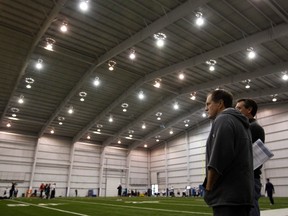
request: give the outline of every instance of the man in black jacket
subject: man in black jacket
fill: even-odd
[[[254,100],[250,99],[239,99],[237,102],[236,107],[239,111],[249,119],[250,125],[250,129],[252,137],[252,143],[253,143],[259,139],[264,143],[265,141],[265,134],[264,130],[257,122],[255,118],[258,108],[257,104]],[[250,212],[250,216],[260,216],[260,211],[258,201],[261,196],[261,185],[260,176],[262,172],[261,171],[262,166],[261,166],[254,170],[254,208],[252,208]]]

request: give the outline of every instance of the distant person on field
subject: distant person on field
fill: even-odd
[[[118,192],[118,196],[121,196],[122,194],[122,187],[120,183],[119,186],[117,188]]]
[[[265,192],[267,192],[267,196],[268,196],[270,201],[270,205],[274,205],[274,203],[273,194],[275,193],[274,186],[270,181],[270,180],[268,177],[266,180]]]
[[[250,99],[239,99],[236,104],[236,109],[237,109],[244,115],[249,119],[251,135],[252,135],[252,143],[253,143],[259,139],[264,143],[265,141],[265,134],[264,130],[257,122],[255,118],[258,108],[257,104],[254,100]],[[261,171],[262,166],[261,166],[254,170],[254,208],[252,208],[250,212],[250,216],[260,216],[260,211],[258,201],[261,196],[261,181],[260,177],[262,172]]]

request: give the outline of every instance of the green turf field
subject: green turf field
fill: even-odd
[[[2,216],[65,216],[69,215],[90,216],[97,216],[101,215],[110,216],[122,216],[126,215],[141,216],[165,216],[188,215],[199,216],[208,215],[212,215],[212,209],[206,205],[202,198],[184,197],[123,197],[119,198],[115,197],[103,198],[96,197],[94,198],[58,198],[50,200],[35,198],[20,198],[9,200],[0,200],[0,211]],[[264,197],[260,199],[260,206],[261,210],[275,209],[280,208],[288,208],[288,198],[275,198],[275,205],[270,206],[268,198]]]

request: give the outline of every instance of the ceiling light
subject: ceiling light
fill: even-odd
[[[59,125],[63,125],[63,120],[64,122],[65,118],[66,117],[58,116],[58,118],[57,118],[59,122]]]
[[[14,113],[13,112],[12,117],[16,118],[14,117],[16,117],[18,116]]]
[[[204,118],[207,116],[205,112],[203,112],[202,115],[203,119]]]
[[[146,144],[144,144],[144,148],[147,148],[149,146]]]
[[[92,138],[88,135],[87,138],[89,140]]]
[[[171,135],[174,133],[172,128],[169,132]]]
[[[22,95],[21,94],[18,100],[18,103],[23,104],[24,102],[24,96]]]
[[[247,56],[249,59],[254,59],[256,56],[256,54],[253,48],[254,47],[251,47],[247,49],[247,53],[248,51]]]
[[[113,116],[110,114],[108,121],[111,122],[113,122]]]
[[[46,50],[53,51],[53,46],[56,41],[54,39],[50,38],[46,38],[46,46],[44,47]]]
[[[132,61],[133,60],[136,58],[135,49],[131,48],[129,53],[129,57]]]
[[[190,120],[188,119],[183,121],[185,122],[184,123],[185,127],[188,127],[189,125]]]
[[[63,121],[62,123],[60,120],[59,125],[63,125]]]
[[[287,81],[288,79],[287,71],[283,72],[281,73],[283,73],[282,78],[284,81]]]
[[[97,132],[101,132],[101,129],[99,128],[98,127]]]
[[[117,142],[119,144],[121,144],[121,140],[119,138]]]
[[[201,12],[197,12],[196,15],[197,18],[196,18],[195,22],[197,26],[202,26],[204,23],[203,14]]]
[[[215,66],[217,62],[216,61],[216,60],[211,59],[207,61],[206,60],[206,64],[210,65],[209,66],[209,70],[211,71],[214,71],[215,70]]]
[[[194,92],[190,94],[190,99],[192,100],[196,100],[196,92]]]
[[[111,71],[113,71],[116,64],[116,62],[112,60],[109,60],[108,65],[108,69]]]
[[[272,96],[272,101],[275,102],[277,101],[277,94],[273,95]]]
[[[185,77],[184,73],[180,73],[179,76],[178,76],[180,80],[183,80]]]
[[[67,21],[63,21],[63,22],[60,27],[61,32],[65,32],[63,33],[67,32],[68,28],[67,27],[68,25]]]
[[[51,129],[50,132],[52,134],[54,134],[55,130],[54,132],[54,129]]]
[[[100,82],[99,77],[95,77],[93,84],[96,86],[99,86]]]
[[[83,11],[87,11],[88,9],[88,0],[81,0],[79,4],[79,8]]]
[[[81,96],[80,101],[82,101],[82,102],[86,100],[84,99],[87,95],[87,93],[83,91],[84,92],[79,92],[79,93],[80,98]]]
[[[251,80],[249,79],[245,80],[242,82],[246,84],[245,87],[247,89],[248,89],[252,86],[250,86]]]
[[[27,83],[26,88],[30,89],[32,86],[30,85],[34,83],[34,79],[32,78],[25,78],[25,82]]]
[[[122,103],[121,107],[123,108],[123,112],[127,112],[127,109],[129,105],[126,103]]]
[[[12,126],[10,122],[9,121],[6,125],[6,127],[11,127]]]
[[[157,118],[157,120],[161,120],[162,113],[160,112],[158,112],[155,114]]]
[[[161,84],[161,80],[162,79],[158,78],[154,81],[154,85],[153,86],[157,88],[160,88]]]
[[[154,38],[156,39],[156,45],[159,47],[163,47],[164,45],[164,40],[166,39],[166,35],[163,33],[156,33],[158,34],[154,34]]]
[[[143,121],[142,128],[142,129],[146,129],[146,125]]]
[[[35,67],[39,70],[43,68],[43,60],[42,59],[38,59],[36,64]]]
[[[15,107],[12,107],[11,110],[13,113],[16,113],[20,111],[20,109]]]
[[[143,100],[145,96],[143,92],[143,91],[140,91],[138,95],[138,98],[142,100],[142,98]]]
[[[177,110],[179,109],[179,105],[178,102],[175,102],[173,106],[174,109]]]
[[[73,106],[70,106],[68,110],[69,115],[70,114],[74,113],[74,111]]]

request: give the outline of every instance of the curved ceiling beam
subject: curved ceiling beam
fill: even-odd
[[[25,73],[26,68],[27,68],[32,55],[38,44],[51,24],[55,19],[59,13],[64,4],[68,1],[66,0],[59,0],[51,11],[51,12],[47,18],[39,31],[32,42],[31,46],[21,67],[20,72],[18,76],[6,106],[3,112],[1,117],[0,122],[2,122],[8,110],[10,104],[11,104],[13,97],[14,96],[18,86],[21,81],[22,77]]]

